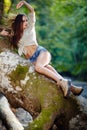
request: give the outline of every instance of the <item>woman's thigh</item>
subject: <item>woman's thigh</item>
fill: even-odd
[[[49,64],[51,59],[51,54],[47,51],[43,52],[41,52],[38,57],[35,63],[35,65],[40,65],[45,66]]]

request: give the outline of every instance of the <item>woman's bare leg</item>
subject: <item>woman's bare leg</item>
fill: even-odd
[[[49,65],[49,64],[51,57],[49,52],[42,52],[38,57],[36,62],[35,65],[35,70],[40,73],[45,75],[45,76],[49,77],[55,81],[56,81],[58,85],[60,85],[63,92],[65,98],[67,96],[70,89],[69,90],[70,85],[68,81],[64,79],[61,75],[58,74],[54,68]]]
[[[54,68],[50,65],[45,66],[50,70],[54,72],[59,78],[60,79],[64,79]]]
[[[45,75],[46,76],[52,78],[55,82],[56,80],[57,84],[61,85],[62,91],[63,89],[64,96],[65,98],[70,90],[74,93],[72,94],[78,94],[79,95],[82,91],[83,90],[82,87],[78,88],[74,87],[76,86],[71,85],[70,81],[69,83],[68,80],[65,79],[58,73],[57,72],[51,65],[49,65],[51,57],[49,52],[44,52],[42,53],[41,53],[37,59],[36,63],[35,64],[35,70],[40,73]]]
[[[58,75],[55,69],[49,65],[49,63],[51,58],[49,53],[47,52],[42,52],[37,59],[37,60],[35,64],[35,70],[40,73],[46,75],[46,76],[51,78],[57,82],[62,78],[64,78],[62,76]]]

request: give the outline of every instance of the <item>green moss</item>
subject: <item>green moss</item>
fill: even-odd
[[[28,66],[24,66],[18,65],[15,71],[14,69],[9,75],[9,76],[11,79],[11,81],[15,81],[13,82],[23,80],[25,78],[26,74],[28,71]]]
[[[60,91],[57,91],[57,85],[56,87],[55,83],[53,83],[48,79],[46,77],[36,73],[31,73],[33,74],[29,74],[29,80],[27,82],[26,86],[27,92],[31,92],[33,96],[34,95],[36,94],[39,99],[40,102],[43,108],[45,106],[46,102],[48,102],[48,106],[51,104],[53,104],[53,102],[60,102],[61,100],[61,95],[62,96]],[[58,96],[59,94],[60,96]],[[48,100],[50,101],[47,101]]]
[[[49,123],[52,119],[52,115],[54,111],[54,109],[51,105],[51,107],[47,109],[43,109],[41,113],[38,117],[38,118],[34,120],[35,121],[31,123],[28,129],[31,130],[43,130],[44,127],[47,127],[45,126],[50,124]]]

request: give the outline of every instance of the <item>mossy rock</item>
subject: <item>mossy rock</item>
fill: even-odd
[[[28,111],[32,116],[34,120],[30,125],[29,123],[29,127],[25,128],[25,130],[50,130],[54,124],[58,121],[60,121],[56,124],[64,126],[68,130],[68,126],[69,120],[80,112],[78,103],[77,103],[76,99],[72,97],[72,94],[68,99],[64,99],[63,94],[59,87],[57,86],[55,82],[48,78],[34,71],[34,68],[32,64],[19,56],[16,54],[9,51],[5,51],[0,54],[0,68],[1,72],[0,75],[1,79],[0,84],[0,92],[3,92],[4,94],[7,98],[12,107],[16,108],[21,107]],[[31,70],[32,67],[32,72]]]

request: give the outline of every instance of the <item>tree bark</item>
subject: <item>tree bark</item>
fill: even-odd
[[[3,12],[4,5],[4,1],[2,0],[0,2],[0,22],[2,20]]]

